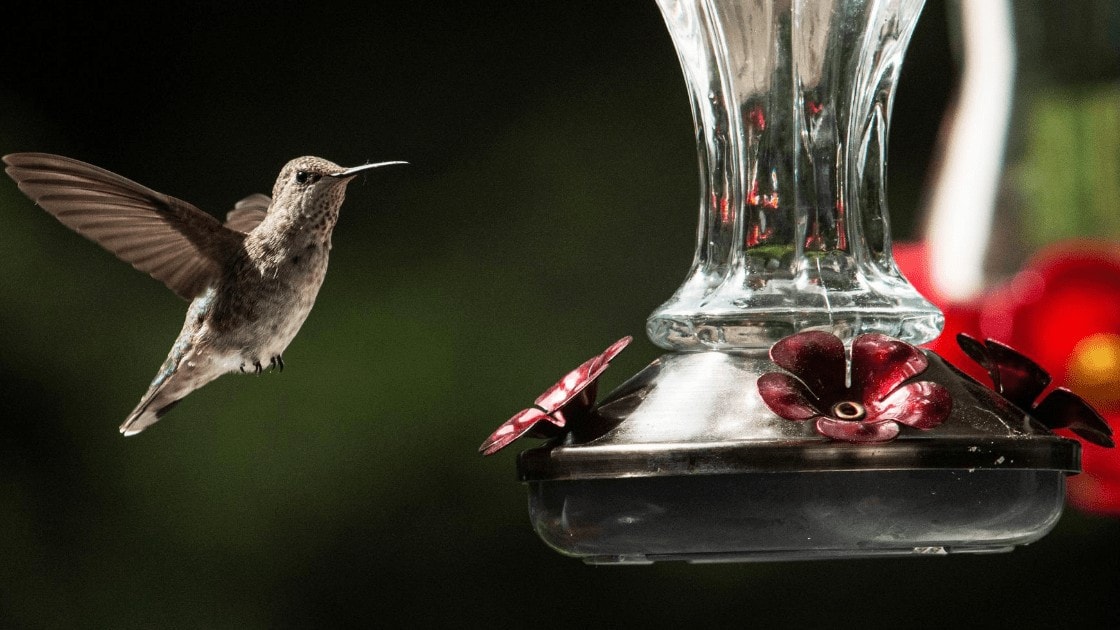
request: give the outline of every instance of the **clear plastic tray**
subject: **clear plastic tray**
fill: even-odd
[[[705,562],[1001,552],[1040,539],[1056,524],[1063,507],[1066,473],[1050,470],[947,470],[748,473],[530,482],[530,517],[539,536],[557,551],[595,564],[646,563],[662,560]]]

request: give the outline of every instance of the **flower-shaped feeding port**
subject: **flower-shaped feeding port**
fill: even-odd
[[[1051,382],[1051,376],[1034,361],[1006,345],[992,339],[981,342],[965,333],[959,333],[956,339],[962,350],[988,372],[994,389],[1018,407],[1029,413],[1049,429],[1067,429],[1088,442],[1108,448],[1114,447],[1111,429],[1106,421],[1081,397],[1064,387],[1055,388],[1039,401],[1040,396]]]
[[[819,331],[808,331],[782,339],[771,348],[770,355],[773,362],[793,374],[774,372],[761,375],[757,383],[761,398],[774,413],[788,420],[799,421],[813,420],[816,432],[832,439],[850,442],[883,442],[895,439],[900,433],[900,423],[923,431],[938,426],[948,417],[952,406],[951,396],[945,387],[929,381],[905,382],[926,370],[929,361],[918,349],[902,341],[877,333],[864,334],[853,340],[850,386],[846,384],[848,371],[844,344],[836,335]]]
[[[592,411],[597,394],[598,380],[610,363],[632,340],[632,336],[626,336],[614,343],[601,353],[589,359],[566,375],[537,398],[532,407],[520,411],[496,429],[478,449],[484,455],[492,455],[521,437],[554,438],[568,431],[580,432],[582,438],[587,439],[589,432],[603,431],[607,428],[592,422]]]

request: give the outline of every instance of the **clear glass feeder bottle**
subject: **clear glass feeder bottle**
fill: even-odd
[[[806,329],[833,333],[848,344],[861,333],[879,332],[915,345],[936,338],[944,321],[939,310],[918,294],[897,269],[892,257],[884,186],[886,142],[895,82],[924,0],[657,0],[678,53],[692,102],[701,177],[700,221],[696,257],[681,289],[649,317],[647,334],[668,352],[607,396],[594,412],[610,429],[584,441],[571,436],[521,453],[518,475],[529,486],[531,518],[538,533],[555,550],[595,563],[641,563],[659,560],[722,561],[1000,551],[1041,538],[1056,523],[1063,506],[1065,475],[1078,469],[1078,444],[1041,430],[1031,417],[928,352],[926,378],[943,384],[953,396],[952,416],[936,431],[907,433],[888,443],[873,445],[840,443],[814,433],[809,425],[780,418],[761,400],[756,382],[762,374],[779,370],[766,354],[776,341]]]

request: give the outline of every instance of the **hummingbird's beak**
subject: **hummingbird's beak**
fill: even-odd
[[[366,164],[359,166],[348,168],[340,172],[329,175],[336,178],[345,179],[350,178],[364,171],[390,165],[405,165],[409,162],[401,161],[388,161],[376,163]]]

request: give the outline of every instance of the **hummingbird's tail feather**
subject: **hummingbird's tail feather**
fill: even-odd
[[[140,402],[118,429],[125,436],[131,436],[139,433],[160,419],[186,396],[221,375],[223,371],[210,369],[202,369],[188,361],[178,363],[173,360],[177,358],[173,353]]]
[[[155,399],[147,399],[141,402],[138,406],[120,426],[120,432],[125,436],[131,436],[139,433],[162,417],[183,399],[179,398],[158,406],[153,406]]]

